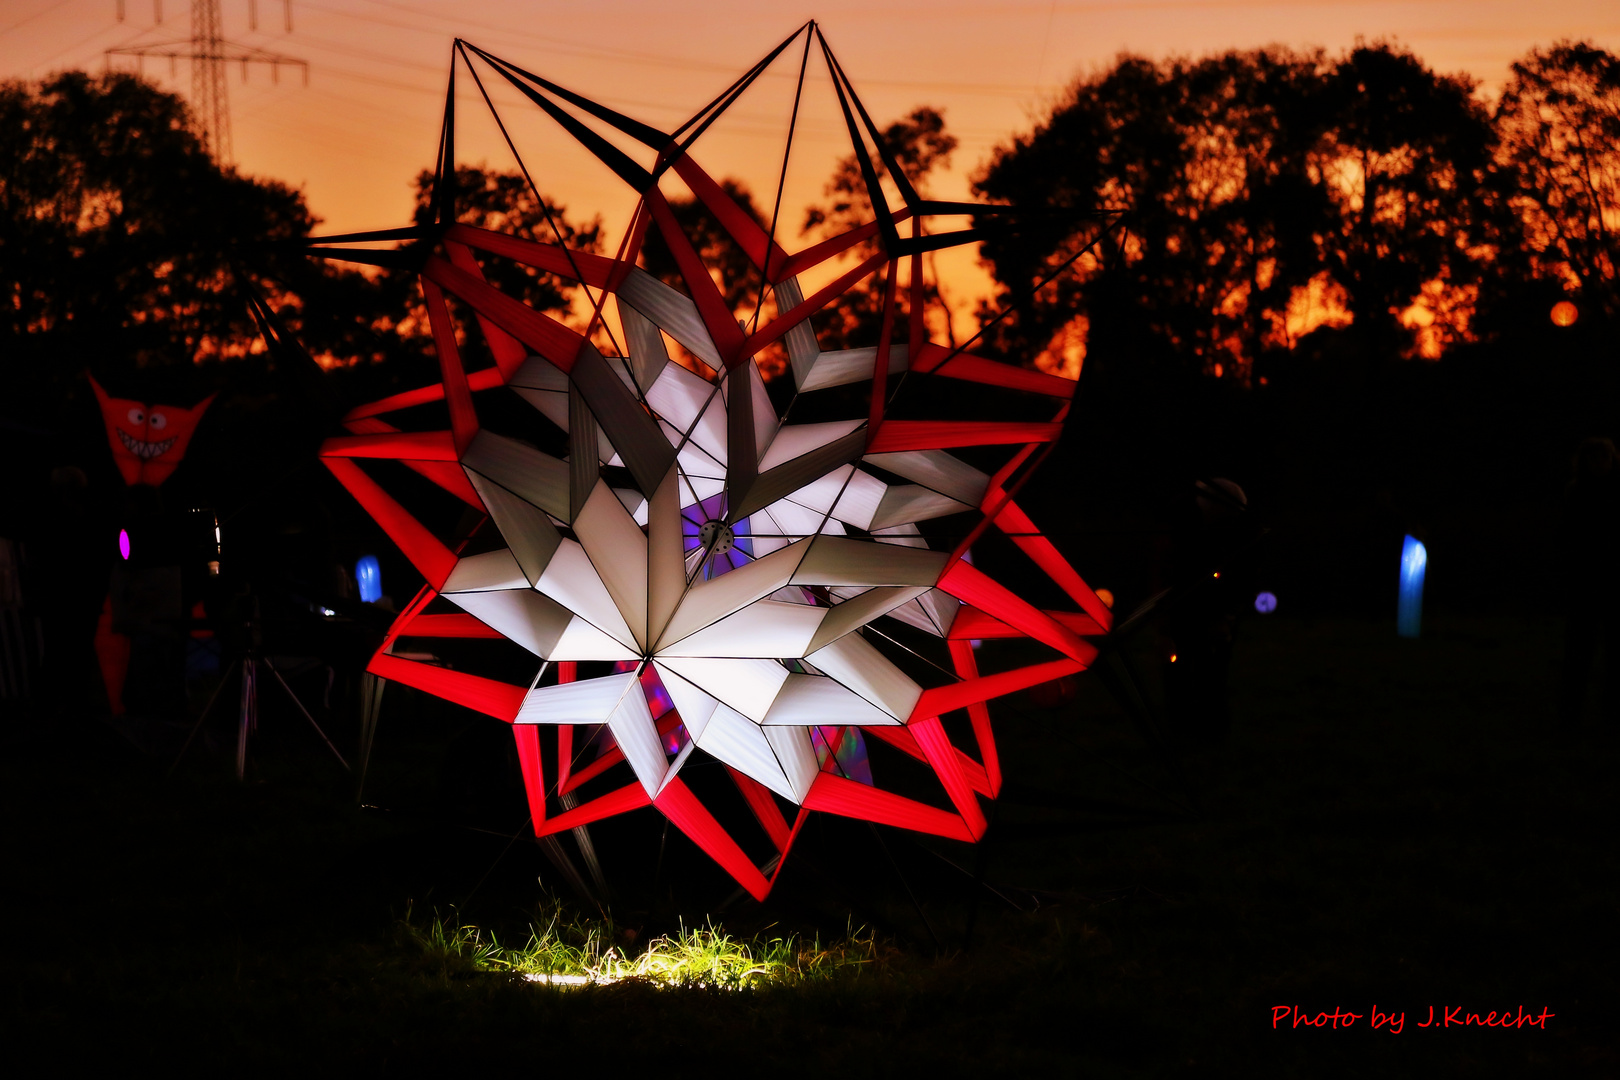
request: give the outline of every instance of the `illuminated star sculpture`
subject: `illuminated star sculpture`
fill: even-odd
[[[986,701],[1085,668],[1097,652],[1084,638],[1108,632],[1111,613],[1011,499],[1039,457],[1058,438],[1075,383],[927,341],[922,253],[979,237],[975,229],[930,236],[922,226],[929,215],[992,214],[1002,208],[921,200],[898,169],[813,23],[805,25],[677,133],[660,132],[460,42],[456,50],[476,76],[475,58],[520,89],[641,196],[624,245],[614,259],[455,223],[453,79],[431,226],[314,241],[327,257],[417,269],[440,363],[439,382],[352,410],[323,460],[428,581],[398,618],[368,670],[481,711],[513,725],[536,836],[549,836],[652,805],[757,898],[765,897],[808,812],[820,810],[972,842],[987,828],[982,805],[1002,784]],[[799,36],[820,44],[877,216],[873,222],[791,255],[695,163],[689,145]],[[677,177],[745,251],[762,279],[760,318],[740,324],[659,186]],[[492,287],[483,273],[490,259],[507,259],[586,287],[595,310],[583,333]],[[399,638],[505,638],[532,655],[526,684],[396,655]],[[896,417],[908,379],[1028,399],[1046,418],[948,420]],[[1006,533],[1069,599],[1071,610],[1045,610],[1021,599],[970,564],[969,547],[991,527]],[[379,458],[402,463],[486,517],[472,537],[441,538],[401,504],[374,469]],[[873,274],[885,275],[882,333],[864,348],[821,351],[809,317]],[[751,855],[689,773],[698,760],[716,761],[764,835]],[[768,346],[786,350],[796,405],[843,387],[810,423],[783,419],[755,360]],[[932,772],[939,798],[923,802],[885,788],[875,744]],[[531,439],[481,423],[486,395],[515,394],[530,406]],[[1026,638],[1028,664],[982,673],[973,644],[987,638]],[[682,290],[636,265],[648,229],[656,229],[679,267]],[[581,114],[647,147],[644,165],[599,133]],[[383,417],[425,415],[448,416],[448,428],[405,430]],[[475,323],[492,362],[474,371],[463,360]],[[988,473],[951,452],[966,446],[1001,463]],[[906,205],[890,210],[877,178],[885,168]],[[368,240],[410,240],[396,250],[331,246]],[[909,270],[909,309],[897,305],[901,269]],[[828,282],[805,296],[801,274]],[[471,317],[458,324],[446,296]],[[856,414],[825,418],[849,401]]]

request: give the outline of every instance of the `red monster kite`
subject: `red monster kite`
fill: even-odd
[[[155,487],[165,482],[182,460],[199,421],[213,399],[213,394],[191,409],[173,405],[149,404],[135,400],[111,398],[92,376],[90,381],[101,407],[113,456],[127,485],[144,484]]]

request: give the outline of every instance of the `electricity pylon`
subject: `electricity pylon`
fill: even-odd
[[[279,81],[279,69],[282,64],[301,68],[305,86],[308,82],[308,64],[305,60],[226,40],[223,34],[219,0],[191,0],[191,37],[156,43],[108,49],[105,53],[108,62],[113,55],[135,55],[143,66],[146,57],[167,57],[172,67],[179,58],[191,62],[192,83],[191,106],[198,135],[218,163],[229,164],[232,158],[231,126],[225,68],[228,62],[239,62],[245,82],[250,63],[269,64],[273,80]],[[257,0],[248,0],[251,28],[257,29]],[[284,0],[285,28],[291,31],[291,0]],[[161,0],[154,0],[155,22],[162,23]],[[121,22],[124,16],[124,2],[118,1],[118,16]]]

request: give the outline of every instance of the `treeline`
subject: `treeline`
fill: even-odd
[[[1013,354],[1044,353],[1044,365],[1075,370],[1085,354],[1175,358],[1205,373],[1248,381],[1262,374],[1266,355],[1291,350],[1314,331],[1340,329],[1356,350],[1381,356],[1438,357],[1462,342],[1489,339],[1526,316],[1545,320],[1553,303],[1568,297],[1586,318],[1620,315],[1615,238],[1620,225],[1620,58],[1589,43],[1564,43],[1523,56],[1495,102],[1469,76],[1436,74],[1411,53],[1387,44],[1361,45],[1340,56],[1272,48],[1190,60],[1123,57],[1106,71],[1077,81],[1036,130],[999,149],[975,183],[979,195],[1036,211],[985,243],[984,258],[1021,316],[996,329],[1001,345]],[[1097,207],[1124,210],[1130,233],[1122,244],[1096,244],[1087,214]],[[1024,293],[1070,259],[1074,269],[1029,299]]]

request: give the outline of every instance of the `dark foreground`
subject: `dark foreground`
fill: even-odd
[[[45,723],[8,706],[3,774],[7,919],[5,1026],[9,1056],[60,1070],[97,1061],[269,1073],[405,1074],[503,1065],[527,1072],[900,1075],[1620,1075],[1612,1034],[1615,987],[1614,739],[1552,727],[1557,628],[1548,622],[1438,621],[1423,642],[1399,642],[1385,624],[1275,620],[1245,624],[1234,678],[1237,724],[1229,745],[1184,760],[1199,812],[1095,683],[1059,709],[1008,701],[1000,718],[1011,786],[977,868],[999,897],[938,856],[974,870],[979,853],[884,833],[893,865],[869,834],[830,823],[813,830],[769,905],[733,904],[717,920],[735,932],[842,934],[850,921],[878,928],[885,959],[848,977],[737,994],[624,985],[573,991],[539,988],[422,952],[398,927],[407,909],[458,904],[460,917],[520,938],[548,867],[531,845],[468,829],[443,800],[442,742],[385,719],[368,799],[391,811],[354,809],[352,781],[295,739],[267,740],[254,784],[235,786],[222,751],[193,755],[174,777],[99,720]],[[658,933],[723,901],[713,882],[679,877],[696,852],[671,842],[651,911],[616,910],[620,922]],[[1547,1020],[1510,1029],[1442,1026],[1452,1016],[1521,1010]],[[1330,1015],[1329,1027],[1272,1025],[1280,1006]],[[1330,1026],[1334,1009],[1360,1014],[1348,1028]]]

